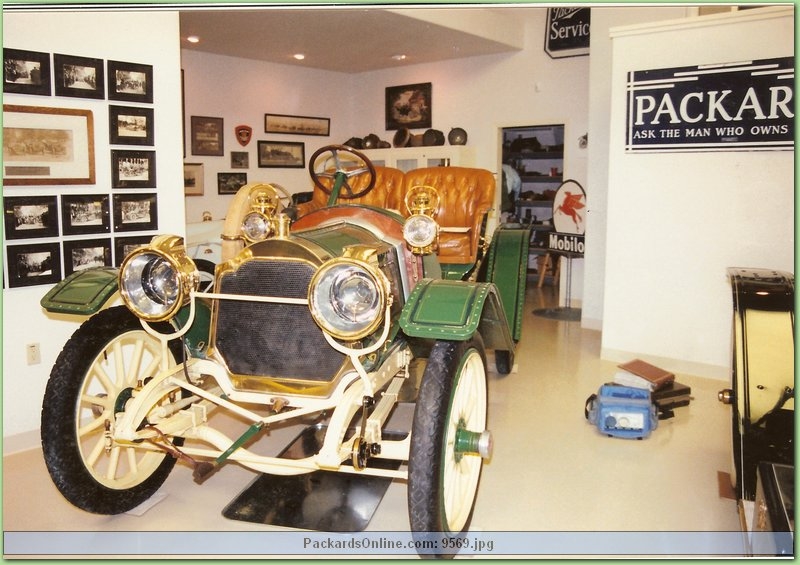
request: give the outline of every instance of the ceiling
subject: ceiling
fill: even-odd
[[[427,7],[394,9],[386,7],[336,6],[307,8],[271,7],[233,9],[200,6],[180,9],[181,48],[217,54],[347,73],[357,73],[414,64],[442,61],[451,59],[517,51],[522,49],[524,38],[524,15],[543,8],[459,6],[430,8],[430,3]],[[191,35],[199,36],[200,43],[190,43],[185,39]],[[295,60],[294,53],[304,53],[305,59]],[[406,56],[401,60],[392,57],[400,55]]]

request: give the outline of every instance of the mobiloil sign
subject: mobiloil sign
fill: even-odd
[[[586,201],[586,196],[583,187],[575,180],[566,180],[559,187],[554,197],[553,204],[553,219],[554,231],[549,234],[548,249],[576,256],[584,254],[584,244]]]
[[[628,72],[626,151],[707,151],[777,149],[794,149],[794,56],[750,61]]]

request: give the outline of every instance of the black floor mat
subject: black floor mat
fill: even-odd
[[[391,482],[391,478],[358,475],[325,471],[316,471],[311,473],[288,476],[262,474],[252,481],[221,513],[228,519],[295,528],[334,532],[362,532],[369,523]],[[290,459],[304,458],[317,452],[322,443],[326,429],[323,425],[306,428],[279,456]],[[395,470],[399,468],[401,462],[393,460],[372,459],[368,462],[370,467]],[[403,439],[404,433],[395,434],[383,432],[383,437],[388,440]]]

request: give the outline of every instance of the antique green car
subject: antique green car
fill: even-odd
[[[308,164],[313,181],[327,202],[293,220],[288,194],[276,184],[247,184],[231,204],[222,235],[223,256],[210,287],[199,290],[200,275],[180,236],[162,235],[129,253],[119,267],[79,271],[54,287],[41,301],[50,312],[91,315],[68,341],[52,369],[44,399],[41,429],[45,460],[54,483],[72,504],[87,511],[106,514],[127,512],[155,493],[179,459],[192,466],[198,483],[229,460],[263,474],[292,475],[324,470],[407,480],[410,531],[457,534],[468,529],[484,459],[490,457],[492,441],[487,425],[487,350],[493,350],[498,374],[511,372],[519,331],[527,265],[528,232],[501,227],[485,234],[489,206],[469,212],[481,189],[494,198],[496,182],[487,170],[440,167],[438,171],[395,172],[374,166],[364,154],[343,146],[327,146],[316,152]],[[257,454],[250,445],[272,425],[324,414],[324,438],[316,454],[292,459]],[[415,402],[412,428],[400,437],[385,435],[383,427],[397,402]],[[230,437],[209,423],[213,409],[230,412],[247,424]],[[397,461],[395,469],[372,464],[380,459]],[[107,306],[119,294],[124,305]]]

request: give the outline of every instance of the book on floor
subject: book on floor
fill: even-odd
[[[675,374],[655,366],[640,359],[635,359],[631,361],[617,366],[622,370],[616,373],[614,377],[614,382],[618,384],[648,389],[652,391],[656,391],[665,386],[675,381]]]

